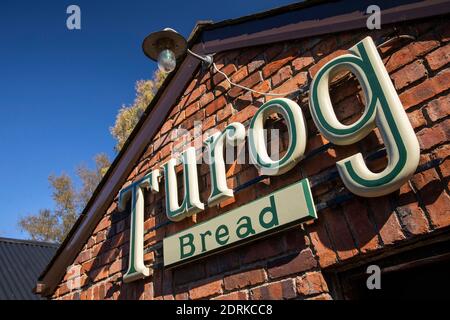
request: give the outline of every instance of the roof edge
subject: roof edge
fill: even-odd
[[[0,237],[0,242],[4,242],[9,243],[27,245],[31,245],[45,247],[50,247],[54,248],[59,247],[59,244],[50,242],[34,240],[22,239],[8,238],[4,237]]]

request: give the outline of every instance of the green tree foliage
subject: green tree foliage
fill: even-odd
[[[30,215],[26,217],[19,220],[19,225],[21,229],[27,231],[33,240],[44,241],[56,241],[60,242],[62,238],[61,229],[54,226],[58,226],[58,220],[57,216],[48,209],[42,209],[36,214]]]
[[[56,240],[62,240],[78,217],[78,214],[76,208],[76,194],[71,177],[64,173],[59,176],[52,175],[49,177],[49,181],[53,190],[52,197],[55,203],[55,207],[54,214],[57,218],[60,231],[61,238]]]
[[[115,148],[117,152],[119,152],[145,110],[154,97],[158,89],[166,77],[167,75],[157,70],[154,75],[152,80],[140,80],[136,82],[136,97],[133,103],[129,106],[123,105],[117,114],[115,124],[110,128],[110,132],[116,140],[116,144]]]
[[[50,209],[41,209],[38,213],[28,215],[19,219],[19,225],[22,230],[27,232],[32,239],[42,241],[61,242],[70,230],[103,176],[106,172],[110,164],[108,157],[104,154],[98,154],[95,158],[95,169],[90,169],[84,165],[77,167],[77,174],[82,182],[79,191],[75,188],[71,177],[63,172],[60,176],[52,175],[49,176],[49,182],[52,189],[52,197],[56,206],[52,212]]]
[[[107,155],[103,153],[95,155],[95,168],[92,170],[88,168],[85,164],[79,165],[77,168],[77,174],[82,182],[82,186],[79,191],[77,195],[77,206],[80,211],[83,210],[90,198],[98,184],[106,172],[110,165],[110,161]]]

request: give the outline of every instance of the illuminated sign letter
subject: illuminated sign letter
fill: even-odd
[[[331,60],[320,69],[312,83],[310,94],[310,109],[314,122],[325,137],[332,142],[338,145],[348,145],[359,141],[368,135],[377,126],[386,146],[388,158],[388,165],[382,172],[376,173],[368,170],[361,152],[337,162],[337,168],[344,183],[350,191],[360,196],[373,197],[385,195],[397,190],[407,181],[417,168],[420,155],[420,149],[416,136],[375,45],[370,37],[367,37],[350,49],[351,53],[345,54]],[[351,71],[357,78],[364,92],[366,104],[364,112],[360,119],[351,125],[344,125],[337,118],[330,99],[329,90],[329,83],[333,76],[344,70]]]
[[[123,278],[125,282],[130,282],[150,275],[150,269],[144,265],[144,252],[143,248],[144,242],[144,199],[143,188],[149,189],[155,193],[159,191],[158,179],[159,175],[159,170],[154,170],[141,179],[133,183],[120,191],[118,200],[119,210],[123,211],[130,197],[131,197],[131,215],[130,238],[130,248],[128,269]]]
[[[307,138],[307,132],[302,111],[299,105],[291,100],[283,98],[277,98],[269,101],[262,105],[255,114],[251,121],[248,134],[249,152],[252,161],[258,169],[261,175],[279,175],[288,171],[294,167],[304,154]],[[264,136],[264,123],[267,119],[269,115],[275,112],[281,114],[286,121],[289,134],[289,146],[284,156],[278,160],[271,159],[267,152],[266,143]]]
[[[184,186],[184,196],[181,205],[179,205],[178,196],[178,186],[175,168],[177,162],[175,158],[171,158],[168,162],[163,165],[165,180],[166,204],[166,213],[168,218],[173,221],[180,221],[186,217],[203,210],[204,206],[200,200],[198,186],[196,155],[195,148],[193,147],[188,147],[182,154]]]
[[[233,197],[233,189],[228,188],[227,184],[225,166],[223,151],[223,147],[225,139],[232,147],[234,142],[239,143],[243,142],[245,138],[245,127],[240,123],[232,123],[225,128],[223,132],[214,134],[207,139],[205,141],[209,154],[209,163],[211,175],[211,193],[208,199],[208,204],[212,205],[229,198]]]

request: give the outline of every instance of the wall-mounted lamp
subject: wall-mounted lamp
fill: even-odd
[[[158,63],[158,67],[162,72],[169,73],[175,69],[177,60],[185,54],[188,53],[202,61],[204,67],[209,67],[213,63],[213,59],[211,55],[203,56],[197,54],[188,49],[187,42],[182,35],[170,28],[165,28],[164,30],[152,33],[145,38],[142,45],[143,50],[146,56]]]

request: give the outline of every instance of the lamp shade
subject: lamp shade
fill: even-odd
[[[152,33],[145,38],[142,44],[143,50],[146,56],[155,61],[157,61],[159,56],[162,51],[168,49],[172,51],[177,59],[185,54],[187,47],[187,42],[184,37],[174,30],[169,28],[165,28],[164,30]]]

